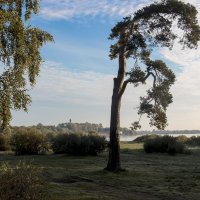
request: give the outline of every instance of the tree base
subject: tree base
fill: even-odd
[[[107,166],[107,167],[103,169],[110,172],[118,173],[128,171],[126,169],[119,167],[114,167],[116,168],[111,167],[113,168]]]

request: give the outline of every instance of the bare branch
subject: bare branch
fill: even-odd
[[[136,80],[131,80],[131,78],[128,79],[124,81],[124,82],[118,95],[119,95],[120,98],[124,93],[128,83],[139,83],[139,82],[143,83],[147,80],[150,75],[153,76],[154,80],[153,85],[154,89],[156,85],[156,77],[152,72],[148,72],[146,76],[143,78]]]
[[[120,98],[122,95],[123,95],[128,83],[132,82],[131,81],[131,79],[126,79],[128,80],[125,80],[120,91],[118,95],[119,95]]]

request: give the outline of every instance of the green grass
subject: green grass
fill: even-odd
[[[96,157],[75,157],[63,155],[51,155],[53,154],[37,156],[15,156],[10,152],[0,154],[0,163],[7,162],[13,165],[20,160],[30,161],[35,165],[44,169],[44,175],[49,183],[48,189],[51,196],[51,200],[94,200],[98,199],[103,200],[164,200],[200,200],[200,149],[192,149],[193,153],[190,155],[182,155],[170,156],[166,154],[146,154],[142,148],[142,144],[126,143],[121,143],[121,154],[122,166],[127,169],[125,172],[117,173],[112,173],[104,171],[103,169],[106,165],[108,153],[106,152]]]

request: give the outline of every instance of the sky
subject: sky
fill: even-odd
[[[39,15],[33,17],[29,23],[51,33],[54,37],[55,42],[47,44],[40,50],[44,61],[41,67],[40,75],[35,86],[30,92],[32,98],[32,102],[27,113],[20,111],[12,111],[13,117],[11,125],[35,125],[39,123],[46,125],[54,125],[67,122],[72,118],[72,122],[80,122],[102,123],[104,127],[108,127],[110,120],[110,109],[113,83],[113,79],[117,72],[117,60],[109,60],[109,48],[112,43],[108,38],[111,28],[124,17],[132,13],[138,9],[153,2],[149,0],[45,0],[41,0]],[[157,49],[154,53],[158,59],[162,59],[166,61],[177,75],[176,82],[171,90],[174,99],[167,112],[168,118],[168,130],[200,129],[200,49],[194,50],[183,49],[176,43],[172,51],[165,48]],[[140,96],[145,95],[146,86],[142,86],[135,88],[129,85],[122,99],[121,118],[121,127],[130,127],[133,122],[138,120],[137,111]],[[149,130],[154,129],[149,126],[147,117],[142,117],[141,124],[143,130]],[[195,5],[200,11],[200,0],[182,0]],[[130,68],[133,62],[128,62]]]

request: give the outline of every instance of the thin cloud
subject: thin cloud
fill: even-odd
[[[52,100],[56,103],[76,103],[84,105],[96,105],[103,106],[108,105],[111,100],[111,96],[113,87],[113,81],[114,75],[101,73],[90,71],[75,71],[65,68],[62,64],[54,62],[45,62],[41,70],[40,76],[37,82],[36,86],[33,90],[33,95],[36,101],[47,101]],[[139,97],[141,94],[142,90],[144,91],[145,86],[138,90],[130,86],[127,89],[125,97],[125,104],[131,105],[133,102],[136,105],[135,103],[138,102],[133,96],[137,95]]]
[[[166,58],[174,63],[178,65],[181,71],[182,72],[177,75],[177,80],[174,89],[176,92],[175,91],[175,95],[180,94],[186,94],[194,96],[199,96],[200,99],[200,78],[199,80],[200,74],[200,70],[199,66],[200,60],[200,49],[192,49],[194,50],[188,49],[182,50],[180,45],[176,44],[173,50],[171,51],[167,49],[165,49],[161,50],[161,54]]]
[[[79,19],[90,16],[91,17],[99,16],[103,17],[104,16],[108,16],[112,18],[121,17],[123,17],[131,14],[135,11],[153,2],[154,1],[144,0],[135,0],[137,1],[129,0],[100,0],[102,1],[96,0],[56,0],[58,1],[52,0],[44,0],[42,1],[41,2],[41,11],[40,13],[43,18],[50,20],[61,20],[59,19],[66,20]],[[199,0],[180,0],[186,3],[190,3],[196,6],[199,11],[200,7],[200,3]],[[200,14],[199,17],[200,19]]]
[[[113,76],[108,74],[97,73],[90,71],[74,71],[64,68],[61,64],[53,62],[46,62],[42,68],[41,73],[36,86],[33,91],[33,95],[36,101],[45,101],[47,102],[53,100],[53,102],[66,104],[69,103],[85,105],[103,105],[107,104],[107,101],[110,95],[110,91],[112,90],[112,82]]]
[[[131,14],[136,10],[144,6],[145,5],[150,3],[150,1],[148,0],[139,0],[135,1],[129,0],[100,0],[102,1],[96,0],[56,0],[58,1],[50,0],[43,0],[41,3],[41,16],[49,20],[60,20],[58,19],[68,20],[90,16],[99,16],[120,17],[125,16]]]

